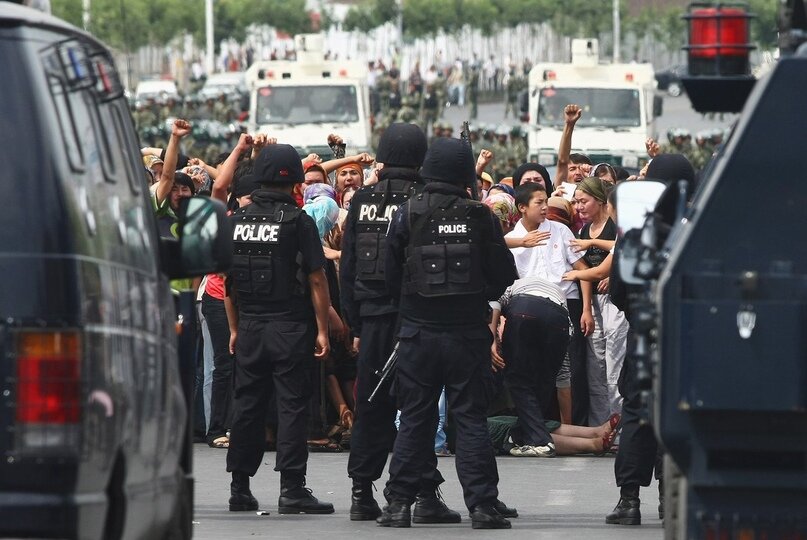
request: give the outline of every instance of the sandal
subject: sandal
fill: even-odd
[[[225,449],[229,448],[229,437],[224,436],[214,439],[207,444],[212,448],[216,448]]]
[[[603,455],[613,448],[615,440],[619,432],[617,429],[613,429],[613,430],[602,436],[602,451],[597,455]]]
[[[621,414],[619,413],[614,413],[609,417],[608,422],[609,426],[612,431],[616,431],[619,426],[621,422]]]
[[[342,452],[342,448],[336,441],[329,439],[325,440],[313,440],[307,442],[308,452],[320,452],[337,453]]]

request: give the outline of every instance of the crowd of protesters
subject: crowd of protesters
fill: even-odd
[[[580,453],[603,454],[617,446],[622,398],[616,385],[626,354],[628,322],[609,297],[610,260],[617,234],[612,193],[617,183],[641,179],[645,170],[634,176],[619,167],[593,163],[586,155],[570,153],[574,127],[583,110],[572,103],[563,110],[566,126],[559,148],[557,174],[552,179],[545,167],[506,152],[506,144],[477,131],[472,138],[478,157],[476,164],[477,189],[468,189],[469,197],[477,197],[498,220],[515,260],[519,278],[497,302],[492,302],[490,328],[496,338],[491,349],[491,365],[498,389],[490,407],[488,424],[493,447],[501,454],[523,457],[550,457]],[[351,430],[356,417],[357,337],[340,305],[339,271],[344,223],[355,191],[376,182],[381,168],[372,155],[361,152],[337,158],[312,154],[300,159],[305,179],[292,192],[297,205],[314,221],[327,262],[326,271],[330,294],[328,317],[330,344],[328,356],[320,363],[309,405],[308,451],[339,452],[350,450]],[[249,204],[253,193],[260,188],[251,173],[255,158],[266,147],[280,142],[264,134],[241,134],[231,150],[211,158],[194,154],[187,140],[194,128],[191,120],[175,119],[164,147],[144,147],[142,153],[161,234],[174,235],[181,199],[201,194],[223,201],[232,212]],[[226,275],[209,275],[201,280],[173,282],[175,288],[197,290],[200,322],[195,432],[198,441],[219,449],[230,447],[229,431],[239,402],[233,394],[233,350],[225,303]],[[453,448],[451,411],[442,410],[435,446],[436,455],[451,455]],[[276,406],[270,405],[266,415],[265,436],[266,450],[274,449],[277,420]],[[322,134],[336,155],[344,155],[345,144],[337,134]],[[647,140],[648,157],[677,149]],[[432,139],[451,136],[451,130],[433,130]],[[541,300],[536,306],[522,301],[529,297]]]

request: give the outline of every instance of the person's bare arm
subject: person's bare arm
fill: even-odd
[[[532,231],[529,231],[524,237],[505,237],[505,242],[508,248],[517,248],[521,247],[528,248],[540,246],[544,245],[551,235],[551,231],[539,231],[537,228]]]
[[[325,171],[329,174],[333,171],[348,164],[357,163],[363,166],[368,166],[372,164],[374,160],[373,156],[367,152],[351,156],[347,156],[344,158],[330,160],[320,164]]]
[[[505,361],[501,354],[500,346],[499,333],[498,331],[501,318],[501,309],[492,309],[491,321],[489,327],[493,336],[493,341],[491,347],[491,367],[494,372],[505,368]]]
[[[311,298],[315,314],[317,325],[317,333],[315,349],[315,357],[321,360],[327,357],[329,350],[328,323],[328,314],[330,306],[330,300],[328,284],[324,269],[322,268],[313,272],[308,275],[308,280],[311,293]]]
[[[579,252],[588,250],[589,248],[594,247],[607,251],[611,250],[615,244],[615,240],[606,240],[597,238],[595,239],[574,239],[570,241],[570,245],[576,248],[575,251]]]
[[[190,166],[191,165],[197,165],[203,167],[212,180],[216,179],[219,173],[219,171],[214,167],[206,163],[200,158],[190,158],[188,162]]]
[[[232,181],[241,154],[251,147],[253,141],[250,135],[245,134],[241,134],[237,143],[233,150],[223,164],[219,173],[213,184],[211,192],[211,198],[219,200],[225,203],[227,202],[227,193]]]
[[[494,159],[494,153],[487,149],[482,149],[479,154],[476,164],[475,168],[477,176],[481,175],[485,170],[490,162]]]
[[[594,322],[592,308],[592,283],[588,281],[580,281],[580,286],[582,297],[583,308],[580,323],[583,334],[587,336],[593,332],[594,328]],[[584,261],[581,259],[572,265],[575,270],[585,270],[589,268]]]
[[[576,123],[582,115],[582,110],[577,104],[568,104],[564,110],[565,124],[558,150],[558,155],[557,170],[555,178],[555,186],[560,186],[562,182],[566,182],[568,178],[568,166],[570,161],[571,145],[573,131]]]
[[[157,202],[160,205],[169,195],[173,186],[174,176],[178,160],[180,140],[191,132],[191,124],[184,119],[176,119],[172,126],[172,132],[166,150],[162,174],[158,180],[158,186],[155,193]]]
[[[227,316],[228,323],[230,334],[229,350],[230,354],[235,354],[235,347],[237,335],[238,321],[238,313],[237,308],[233,301],[232,297],[229,295],[225,295],[224,300],[225,311]]]
[[[613,255],[609,253],[608,255],[601,264],[595,267],[578,270],[571,270],[565,273],[562,278],[565,281],[572,281],[576,280],[585,281],[599,281],[609,277],[612,263]]]

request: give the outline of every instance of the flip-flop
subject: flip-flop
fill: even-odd
[[[608,422],[609,425],[612,431],[616,431],[621,422],[621,414],[619,413],[614,413],[609,417]]]

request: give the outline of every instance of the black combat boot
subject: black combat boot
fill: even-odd
[[[231,494],[229,501],[229,510],[234,512],[239,511],[258,511],[259,504],[252,494],[249,488],[249,474],[237,471],[232,471]]]
[[[313,495],[311,490],[305,487],[305,479],[303,475],[281,473],[281,488],[278,503],[278,514],[330,514],[334,512],[334,508],[332,504],[318,501]]]
[[[472,525],[472,529],[511,529],[511,522],[501,514],[496,508],[496,503],[485,505],[477,505],[471,513]]]
[[[641,521],[639,491],[639,486],[622,486],[620,490],[620,500],[612,512],[606,516],[606,524],[633,525],[640,525]]]
[[[377,519],[381,514],[381,510],[373,496],[372,490],[373,488],[371,482],[353,479],[352,490],[350,513],[350,521],[368,521]]]
[[[411,521],[410,504],[405,501],[393,499],[386,505],[377,521],[378,526],[384,527],[405,528],[411,527]]]
[[[427,524],[461,523],[461,517],[459,513],[448,508],[440,496],[439,491],[435,490],[421,490],[417,495],[412,520],[414,523]]]
[[[501,500],[497,500],[495,504],[494,503],[494,508],[502,515],[507,518],[518,518],[518,513],[517,509],[509,507],[503,502]]]

